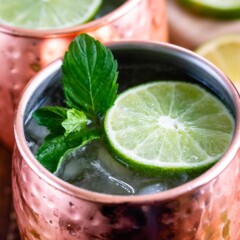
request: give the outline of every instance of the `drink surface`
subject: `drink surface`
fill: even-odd
[[[123,195],[138,195],[155,193],[167,190],[176,187],[185,183],[197,176],[196,174],[191,174],[191,172],[183,171],[179,174],[168,172],[168,176],[164,175],[146,176],[140,172],[132,170],[122,164],[114,159],[113,155],[109,153],[109,149],[101,140],[97,140],[77,149],[66,157],[57,171],[55,175],[68,182],[79,187],[92,191],[110,194]],[[26,137],[29,146],[34,153],[37,151],[48,131],[42,127],[38,126],[34,120],[30,120],[25,127]],[[61,89],[60,88],[43,101],[45,105],[63,105]],[[201,117],[196,113],[194,117],[196,121],[199,118],[201,122]],[[201,112],[200,104],[197,109]],[[209,101],[206,97],[206,101],[209,105]],[[205,102],[203,108],[207,108]],[[215,149],[219,149],[219,146],[215,146]],[[211,122],[211,115],[209,118],[209,122]],[[221,114],[216,116],[221,118]],[[217,136],[221,139],[221,134]],[[230,128],[233,126],[230,122]],[[199,153],[203,155],[206,153]]]
[[[42,0],[32,1],[26,0],[20,1],[16,0],[8,1],[0,0],[0,24],[8,25],[9,26],[30,29],[46,30],[49,29],[59,29],[76,26],[103,16],[109,13],[127,1],[125,0],[116,0],[112,1],[108,0],[83,0],[71,1],[57,0],[53,1],[49,0]]]
[[[122,58],[117,56],[108,48],[87,34],[80,34],[70,45],[61,65],[61,72],[49,78],[38,89],[39,93],[33,94],[25,111],[26,138],[35,155],[36,159],[50,172],[81,187],[94,191],[120,195],[131,194],[155,193],[182,184],[182,178],[186,181],[201,174],[222,158],[231,143],[234,134],[235,124],[234,118],[227,106],[229,102],[224,100],[224,96],[219,98],[220,93],[210,84],[206,84],[203,79],[196,79],[179,71],[176,78],[172,78],[171,66],[166,69],[164,63],[143,64],[136,61],[121,64]],[[144,68],[150,69],[156,64],[157,68],[150,73],[144,72]],[[123,170],[120,174],[120,166],[115,165],[115,161],[123,165]],[[36,124],[45,128],[45,135],[43,129],[35,127]],[[164,80],[165,71],[171,72]],[[138,77],[131,74],[132,70]],[[213,90],[217,92],[214,96]]]

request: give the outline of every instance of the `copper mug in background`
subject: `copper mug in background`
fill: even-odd
[[[240,101],[237,91],[225,75],[211,64],[199,56],[189,51],[170,44],[145,42],[122,42],[109,45],[119,65],[119,81],[120,91],[132,85],[157,79],[161,80],[192,80],[201,82],[216,93],[231,110],[236,120],[236,125],[233,139],[228,149],[222,158],[210,169],[200,176],[189,182],[178,187],[155,194],[132,196],[122,196],[102,194],[85,190],[69,184],[58,178],[46,170],[35,158],[26,141],[27,131],[24,124],[31,119],[31,113],[36,107],[47,89],[55,92],[54,88],[60,81],[62,60],[57,60],[43,70],[32,80],[23,93],[16,115],[15,124],[15,132],[16,146],[13,158],[12,180],[14,204],[19,228],[23,240],[31,240],[35,239],[48,240],[78,239],[85,240],[95,239],[108,240],[122,239],[143,240],[239,240],[240,236],[240,163],[239,159],[240,131],[239,121],[240,107]],[[52,97],[52,92],[48,93]]]
[[[12,149],[14,144],[13,129],[13,120],[14,110],[19,100],[19,97],[23,88],[30,79],[41,69],[50,62],[63,55],[72,39],[78,34],[86,32],[103,42],[106,41],[113,41],[129,39],[138,39],[162,41],[167,41],[168,36],[167,27],[167,21],[165,5],[165,0],[127,0],[124,4],[105,16],[86,24],[76,27],[71,28],[45,31],[30,30],[15,28],[0,25],[0,58],[1,62],[0,67],[1,76],[0,81],[0,141],[5,145]]]

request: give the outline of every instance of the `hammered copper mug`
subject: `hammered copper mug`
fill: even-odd
[[[58,178],[46,170],[35,158],[32,152],[39,139],[34,132],[29,132],[29,127],[32,122],[31,112],[37,109],[42,98],[47,99],[57,91],[61,77],[61,59],[56,61],[44,69],[32,80],[23,93],[16,115],[15,130],[16,147],[14,152],[12,178],[14,203],[19,228],[23,240],[39,239],[44,240],[73,240],[77,239],[86,240],[119,240],[123,239],[136,240],[240,240],[240,234],[240,155],[239,151],[240,143],[240,128],[239,124],[240,108],[240,100],[237,91],[225,75],[204,59],[189,51],[169,44],[144,42],[128,42],[109,45],[119,65],[119,81],[120,91],[132,85],[157,79],[184,80],[198,81],[215,92],[230,109],[236,121],[234,136],[230,146],[222,158],[210,169],[200,176],[178,187],[158,193],[145,195],[129,196],[110,195],[88,191],[72,185]]]
[[[63,55],[72,39],[79,33],[86,32],[92,35],[96,38],[102,41],[114,41],[128,39],[146,39],[160,41],[167,41],[167,24],[165,4],[165,0],[128,0],[122,5],[110,13],[100,18],[83,25],[75,27],[63,29],[43,31],[37,30],[29,30],[9,27],[0,25],[0,58],[1,62],[0,67],[1,76],[0,81],[0,141],[12,149],[14,143],[13,130],[13,116],[15,107],[19,100],[20,94],[23,88],[33,75],[50,62]]]

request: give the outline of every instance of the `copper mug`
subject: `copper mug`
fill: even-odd
[[[14,152],[12,178],[14,203],[19,228],[23,240],[39,239],[44,240],[72,240],[76,239],[87,240],[97,239],[106,240],[130,239],[137,240],[240,240],[240,163],[239,159],[240,133],[239,119],[240,113],[240,100],[237,91],[225,75],[210,63],[192,52],[170,44],[147,42],[124,42],[109,45],[119,65],[119,81],[120,91],[129,86],[155,79],[171,79],[200,81],[215,92],[231,110],[236,120],[236,126],[234,136],[230,146],[222,158],[210,169],[197,178],[182,185],[166,191],[149,195],[127,196],[111,195],[93,192],[76,187],[58,178],[46,170],[35,158],[26,141],[26,129],[24,124],[31,119],[31,114],[48,88],[55,92],[54,87],[60,82],[62,59],[58,60],[47,67],[34,77],[23,93],[16,115],[15,124],[15,131],[16,147]]]
[[[0,58],[1,62],[0,69],[1,74],[0,85],[0,141],[12,149],[14,144],[13,129],[13,120],[14,110],[19,100],[20,94],[23,88],[33,75],[50,62],[63,55],[72,39],[79,33],[86,32],[98,39],[102,41],[114,41],[128,39],[141,39],[161,41],[167,41],[167,21],[165,4],[165,0],[127,0],[124,4],[105,16],[80,26],[69,28],[49,31],[29,30],[9,27],[0,25]]]

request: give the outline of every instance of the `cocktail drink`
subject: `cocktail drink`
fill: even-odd
[[[60,81],[62,77],[62,60],[57,60],[42,71],[31,81],[22,96],[16,116],[15,129],[15,134],[17,146],[13,158],[13,183],[14,203],[21,235],[23,239],[134,239],[225,239],[238,240],[240,235],[238,215],[240,211],[239,200],[239,185],[240,181],[239,168],[239,98],[235,89],[226,77],[212,65],[193,53],[175,46],[146,42],[127,42],[123,43],[115,43],[108,45],[118,62],[119,78],[119,92],[130,87],[158,79],[162,83],[177,80],[177,84],[194,83],[202,85],[217,96],[226,105],[231,116],[235,119],[233,136],[230,140],[230,145],[219,161],[207,171],[191,181],[185,173],[178,179],[174,173],[166,182],[146,176],[142,173],[137,176],[129,172],[112,160],[106,152],[93,139],[93,145],[84,147],[74,152],[70,158],[77,156],[79,163],[69,161],[66,157],[61,163],[63,168],[58,168],[57,175],[76,185],[79,181],[85,183],[80,188],[66,182],[51,173],[37,161],[33,153],[43,141],[42,137],[46,135],[42,127],[37,126],[32,117],[32,113],[42,105],[62,105],[62,93]],[[208,99],[208,105],[199,108],[200,112],[204,108],[213,110]],[[102,165],[96,158],[96,152],[105,161]],[[146,187],[134,188],[142,180]],[[212,151],[218,151],[219,146],[212,145]],[[161,120],[161,124],[168,128],[169,124]],[[145,103],[149,101],[149,95],[145,94]],[[97,169],[101,174],[92,171],[91,167]],[[215,126],[223,121],[219,113],[219,122]],[[171,126],[176,127],[176,123],[170,122]],[[118,178],[121,173],[125,174],[123,178]],[[203,100],[207,99],[209,95],[204,95]],[[57,149],[63,149],[61,143]],[[110,109],[107,118],[112,114]],[[58,126],[57,118],[54,126]],[[117,107],[120,100],[116,100]],[[211,117],[208,124],[211,126]],[[48,140],[54,139],[52,135]],[[51,158],[55,156],[47,155]],[[79,175],[75,174],[78,170]],[[82,180],[85,176],[86,181]]]
[[[114,41],[128,39],[139,39],[163,41],[167,41],[167,27],[165,7],[165,0],[145,0],[111,1],[104,0],[99,11],[93,20],[87,23],[79,25],[72,24],[61,27],[62,22],[60,22],[58,28],[50,29],[46,28],[42,29],[34,29],[28,27],[26,22],[20,22],[22,16],[10,16],[9,21],[16,17],[16,23],[22,23],[22,27],[18,25],[17,26],[7,25],[8,14],[4,23],[0,21],[0,58],[2,63],[0,69],[1,73],[0,88],[0,100],[0,140],[6,145],[12,148],[13,144],[13,117],[14,109],[18,101],[21,91],[30,78],[44,66],[58,57],[62,56],[70,42],[76,35],[83,32],[87,32],[102,41]],[[27,1],[21,1],[16,4],[15,1],[7,2],[3,1],[1,5],[2,10],[7,3],[12,8],[11,13]],[[31,1],[31,7],[27,8],[28,14],[34,15],[39,7],[36,1],[34,5]],[[56,1],[41,1],[41,3],[51,4],[56,4]],[[73,8],[70,12],[68,16],[72,16]],[[77,3],[74,3],[75,9],[77,8]],[[66,22],[68,18],[64,18],[64,24]],[[46,19],[46,16],[40,19]]]

